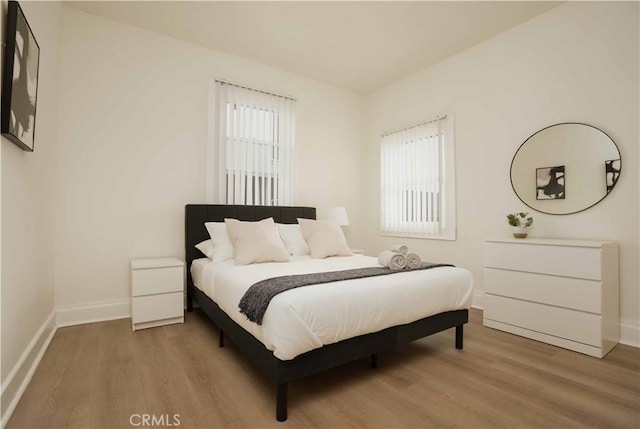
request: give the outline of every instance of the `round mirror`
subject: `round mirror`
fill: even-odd
[[[617,145],[606,133],[593,126],[577,123],[562,123],[547,127],[530,136],[519,148],[514,156],[511,166],[511,181],[514,191],[523,203],[537,211],[549,214],[569,214],[586,210],[601,201],[611,192],[618,180],[621,172],[621,158]]]

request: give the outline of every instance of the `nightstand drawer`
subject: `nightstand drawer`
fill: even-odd
[[[136,324],[144,322],[166,319],[183,316],[183,291],[178,292],[156,295],[152,295],[136,297],[132,298],[132,323]]]
[[[546,275],[533,273],[484,268],[484,284],[486,293],[541,303],[599,314],[601,313],[601,293],[602,283],[598,281]]]
[[[132,270],[132,297],[148,295],[171,292],[183,292],[183,266],[175,267],[152,268],[146,269],[136,269]]]

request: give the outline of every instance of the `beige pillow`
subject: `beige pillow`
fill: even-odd
[[[330,222],[324,221],[320,221],[298,218],[302,233],[310,248],[312,257],[318,259],[325,258],[331,256],[350,256],[352,253],[348,246],[342,230],[340,226]]]
[[[230,239],[233,244],[236,264],[241,265],[245,265],[260,262],[282,262],[289,261],[290,257],[289,252],[280,237],[273,218],[269,218],[256,222],[249,222],[239,221],[235,219],[224,219]]]

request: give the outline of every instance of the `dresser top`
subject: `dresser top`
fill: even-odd
[[[172,257],[167,257],[163,258],[157,258],[135,259],[131,259],[131,268],[135,270],[138,269],[163,268],[168,267],[176,267],[183,266],[184,262],[178,258]]]
[[[545,238],[528,238],[524,239],[508,238],[502,238],[498,239],[487,239],[486,242],[492,242],[516,244],[541,245],[566,246],[575,247],[586,247],[599,248],[607,246],[613,246],[617,243],[608,241],[584,240],[567,239]]]

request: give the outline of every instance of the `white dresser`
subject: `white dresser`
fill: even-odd
[[[602,358],[619,342],[619,332],[618,247],[616,243],[593,241],[553,239],[501,239],[485,241],[484,284],[484,325],[597,357]]]
[[[176,323],[184,323],[184,262],[176,258],[154,258],[152,259],[135,259],[131,261],[132,326],[133,331],[141,329]]]

